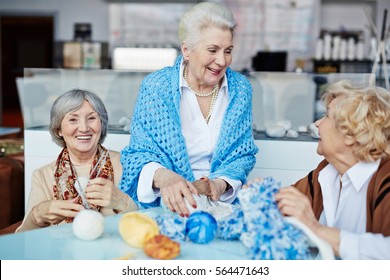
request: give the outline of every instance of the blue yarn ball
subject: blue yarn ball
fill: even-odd
[[[204,244],[208,243],[213,240],[216,234],[217,230],[217,222],[215,218],[210,214],[206,212],[202,211],[198,211],[191,214],[188,218],[186,222],[186,232],[188,237],[191,241],[195,243]]]

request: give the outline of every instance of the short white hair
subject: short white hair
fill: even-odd
[[[236,25],[232,12],[226,7],[220,4],[208,2],[202,2],[197,4],[183,14],[179,24],[179,38],[181,43],[185,42],[190,49],[194,48],[197,43],[198,43],[200,35],[203,29],[211,26],[215,26],[222,29],[230,30],[233,37]]]

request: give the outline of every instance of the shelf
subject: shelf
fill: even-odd
[[[369,60],[354,60],[350,61],[346,60],[313,60],[313,71],[316,73],[370,73],[372,68],[373,61]]]

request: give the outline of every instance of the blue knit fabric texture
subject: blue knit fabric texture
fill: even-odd
[[[148,75],[143,81],[140,88],[130,130],[130,143],[121,152],[121,162],[124,167],[120,184],[120,189],[126,193],[142,208],[156,207],[160,205],[160,198],[151,203],[140,203],[137,196],[137,184],[141,170],[148,162],[156,162],[180,175],[191,182],[195,180],[190,164],[184,136],[183,137],[180,116],[180,101],[179,74],[182,57],[180,54],[173,66],[164,68]],[[243,75],[228,68],[226,74],[228,85],[228,95],[229,103],[225,113],[224,118],[216,148],[211,161],[211,168],[209,176],[211,179],[223,176],[245,183],[247,176],[254,166],[255,162],[255,155],[258,150],[254,142],[252,130],[252,88],[248,79]]]
[[[271,176],[260,181],[250,184],[248,188],[240,190],[238,196],[238,203],[234,205],[230,214],[219,219],[213,219],[205,220],[205,214],[210,217],[214,217],[203,211],[192,213],[188,219],[182,218],[176,214],[161,214],[156,219],[161,233],[176,241],[183,243],[191,240],[192,242],[204,244],[210,242],[216,237],[220,239],[241,241],[246,248],[246,255],[248,259],[259,260],[293,260],[312,259],[316,256],[311,255],[309,238],[298,228],[286,221],[277,207],[275,196],[280,187],[280,183],[276,182]]]
[[[168,237],[172,240],[181,243],[185,242],[187,240],[186,231],[186,220],[178,215],[164,214],[160,214],[162,215],[158,215],[155,219],[159,227],[160,234],[162,234]]]
[[[280,183],[276,182],[273,178],[269,177],[261,181],[252,183],[248,188],[240,190],[238,195],[239,203],[232,213],[222,220],[218,221],[218,237],[222,239],[229,240],[239,239],[247,248],[247,254],[249,259],[274,260],[294,260],[311,259],[309,248],[309,242],[308,238],[301,230],[285,221],[278,208],[274,197],[280,187]],[[238,232],[237,227],[242,232]]]
[[[217,237],[221,239],[228,240],[238,240],[240,237],[242,233],[246,231],[246,226],[244,222],[244,215],[240,205],[235,203],[235,207],[232,213],[224,218],[218,220]]]

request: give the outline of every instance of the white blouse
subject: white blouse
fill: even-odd
[[[218,94],[214,108],[208,123],[204,119],[195,95],[186,82],[183,77],[183,63],[180,70],[180,87],[181,91],[180,108],[180,114],[182,125],[182,132],[185,139],[191,167],[193,171],[195,179],[210,175],[210,169],[211,159],[217,143],[225,112],[228,105],[228,88],[225,74],[223,82]],[[147,203],[153,202],[160,194],[159,190],[152,187],[154,173],[159,168],[164,167],[157,162],[150,162],[144,166],[140,174],[137,191],[138,198],[140,202]],[[219,177],[229,183],[232,187],[228,191],[221,195],[220,200],[229,203],[233,201],[242,185],[239,180],[235,180],[225,177]]]
[[[390,237],[385,237],[381,234],[366,233],[366,201],[368,185],[371,178],[378,168],[380,160],[370,163],[360,162],[349,169],[341,178],[335,168],[330,164],[320,171],[319,180],[323,196],[323,204],[324,208],[319,220],[321,224],[331,227],[335,227],[341,230],[340,235],[340,246],[339,250],[341,259],[390,259]]]

